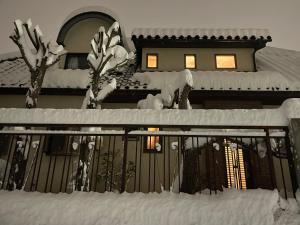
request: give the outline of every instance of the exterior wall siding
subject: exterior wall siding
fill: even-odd
[[[77,109],[81,108],[84,96],[76,96],[56,95],[40,95],[38,101],[38,108],[53,108],[57,109],[72,108]],[[24,108],[25,106],[25,95],[0,95],[0,108]],[[136,108],[137,104],[133,103],[103,103],[102,108],[116,109],[121,108]]]
[[[64,41],[65,47],[65,48],[68,52],[69,53],[88,53],[92,50],[91,49],[90,43],[94,35],[98,30],[100,26],[105,26],[106,30],[112,25],[105,21],[95,18],[90,18],[82,21],[76,24],[72,27],[71,27],[66,36]],[[63,55],[59,63],[59,68],[64,68],[65,64],[66,55]]]
[[[145,138],[138,137],[137,139],[128,141],[127,162],[132,161],[136,168],[136,175],[129,178],[126,187],[126,192],[161,192],[163,186],[168,192],[173,185],[173,192],[179,192],[179,187],[183,180],[181,172],[179,173],[183,161],[182,154],[171,148],[171,142],[178,142],[181,147],[181,139],[176,137],[163,138],[164,146],[161,153],[144,153],[143,148]],[[64,192],[71,193],[73,190],[78,163],[79,149],[72,149],[72,137],[70,137],[67,151],[72,154],[59,155],[55,154],[46,154],[44,149],[47,149],[45,142],[48,138],[44,136],[40,138],[37,135],[32,137],[31,143],[35,141],[40,141],[41,148],[37,150],[30,146],[25,174],[27,181],[25,187],[25,191],[54,192],[52,193]],[[114,155],[114,174],[121,174],[122,155],[124,148],[124,144],[122,136],[114,136],[106,137],[102,136],[97,138],[96,145],[90,170],[89,169],[90,183],[90,190],[99,192],[114,191],[104,187],[107,181],[99,178],[100,171],[107,171],[107,163],[102,157],[109,152]],[[226,182],[225,168],[225,163],[221,164],[219,154],[225,154],[220,151],[215,151],[207,156],[208,149],[202,149],[197,158],[199,168],[198,175],[201,182],[200,190],[208,188],[207,169],[210,171],[210,185],[216,185],[217,189],[221,188]],[[272,156],[275,178],[275,185],[282,197],[284,194],[284,188],[287,192],[287,197],[293,197],[292,183],[290,177],[289,165],[287,159],[282,159],[282,169],[278,158]],[[257,165],[251,165],[259,168],[256,175],[257,181],[252,188],[263,187],[269,189],[269,178],[266,158],[262,159],[252,154],[252,156],[261,162]],[[11,162],[13,155],[6,154],[0,157]],[[213,166],[213,158],[217,159],[219,163]],[[111,181],[115,181],[121,177],[117,176]],[[207,166],[207,157],[209,157],[210,164]],[[34,164],[39,166],[34,170]],[[15,149],[15,142],[11,149]],[[108,180],[112,179],[108,173]],[[264,164],[267,167],[263,169]]]

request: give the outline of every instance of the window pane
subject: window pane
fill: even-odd
[[[157,55],[147,55],[147,68],[157,68]]]
[[[246,189],[247,187],[246,180],[245,167],[242,147],[238,143],[234,143],[226,139],[224,139],[225,149],[225,156],[226,162],[227,176],[228,188],[235,187],[233,188],[240,189]]]
[[[87,53],[68,53],[66,57],[65,68],[66,69],[89,69],[89,66],[87,60]]]
[[[196,59],[195,55],[185,55],[185,68],[195,69],[196,67]]]
[[[148,136],[147,139],[147,149],[150,150],[156,150],[156,143],[159,143],[159,136]],[[154,132],[155,131],[159,131],[159,128],[148,128],[148,131]]]
[[[235,55],[217,55],[216,58],[216,63],[217,69],[235,69],[236,67]]]
[[[66,69],[78,69],[79,61],[78,57],[72,56],[70,56],[67,61],[67,64]]]

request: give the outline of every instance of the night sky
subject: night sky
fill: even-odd
[[[272,46],[296,50],[300,51],[300,0],[222,0],[151,0],[151,1],[139,0],[31,0],[22,1],[16,0],[0,0],[0,54],[17,51],[17,48],[8,37],[13,28],[13,20],[19,18],[26,21],[30,16],[34,24],[39,24],[44,34],[55,41],[60,28],[66,20],[81,12],[88,11],[100,11],[108,13],[121,23],[121,27],[128,38],[133,28],[138,27],[178,27],[191,28],[195,27],[204,28],[268,28],[273,38]]]

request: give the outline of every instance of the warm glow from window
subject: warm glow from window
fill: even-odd
[[[196,56],[194,55],[185,55],[185,68],[190,69],[195,69],[196,67]]]
[[[217,69],[234,69],[236,68],[236,64],[235,55],[217,55],[216,58],[216,65]]]
[[[156,148],[156,143],[159,143],[159,136],[148,136],[147,139],[147,149],[150,150],[155,150]],[[148,131],[152,132],[159,131],[159,128],[148,128]]]
[[[243,152],[241,148],[238,144],[233,143],[233,144],[229,141],[225,139],[224,142],[226,147],[225,148],[225,156],[226,162],[227,174],[228,188],[235,187],[233,188],[239,189],[243,189],[243,190],[247,188],[246,183],[245,169],[243,157]],[[231,147],[234,146],[236,147]]]
[[[155,68],[159,67],[156,65],[158,65],[157,60],[158,60],[158,56],[153,54],[154,55],[149,54],[148,56],[147,54],[147,68]]]

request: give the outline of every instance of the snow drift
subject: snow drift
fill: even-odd
[[[89,192],[91,193],[77,192],[70,194],[55,194],[27,193],[20,191],[10,192],[0,191],[0,216],[2,225],[35,224],[44,225],[42,224],[55,225],[59,224],[72,225],[102,224],[119,225],[125,224],[136,225],[168,224],[177,225],[194,225],[198,224],[213,225],[219,224],[234,225],[270,225],[276,223],[282,216],[280,209],[278,193],[276,191],[260,190],[247,190],[246,192],[233,190],[226,190],[218,195],[200,194],[193,195],[183,194],[177,194],[166,192],[160,194],[154,193],[146,194],[140,193],[128,194],[104,193],[104,194]]]

